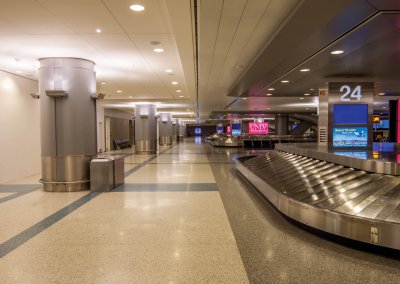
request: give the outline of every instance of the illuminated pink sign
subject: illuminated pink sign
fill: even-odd
[[[249,134],[260,135],[268,134],[268,122],[250,122],[249,125]]]
[[[231,133],[231,126],[229,125],[227,126],[226,127],[226,133],[229,134]]]

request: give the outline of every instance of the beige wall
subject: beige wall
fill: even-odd
[[[39,100],[33,98],[28,94],[36,93],[38,89],[38,85],[37,81],[30,80],[25,78],[0,71],[0,183],[14,180],[40,173],[40,117]]]

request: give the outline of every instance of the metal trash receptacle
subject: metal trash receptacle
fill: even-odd
[[[100,192],[109,191],[114,188],[114,169],[113,160],[107,157],[102,158],[98,158],[91,160],[90,165],[90,191]]]
[[[124,184],[125,175],[124,168],[124,156],[120,155],[122,156],[114,156],[112,157],[113,161],[114,173],[114,188],[118,187],[120,185]]]
[[[100,192],[110,191],[120,185],[124,184],[125,173],[124,172],[124,156],[120,155],[121,156],[101,156],[92,160],[90,164],[90,187],[91,191]]]

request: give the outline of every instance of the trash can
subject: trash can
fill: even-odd
[[[90,187],[91,191],[102,192],[109,191],[122,184],[124,184],[124,156],[100,156],[90,161]]]

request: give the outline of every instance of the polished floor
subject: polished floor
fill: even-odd
[[[67,193],[48,193],[41,190],[41,185],[37,183],[39,176],[28,177],[22,180],[0,185],[0,283],[377,283],[400,283],[400,261],[374,254],[349,248],[311,234],[295,226],[284,218],[247,182],[236,173],[234,162],[238,155],[247,154],[246,150],[236,149],[213,148],[208,144],[188,140],[170,147],[165,147],[156,155],[131,155],[125,158],[126,183],[114,192],[96,194],[87,192]]]

